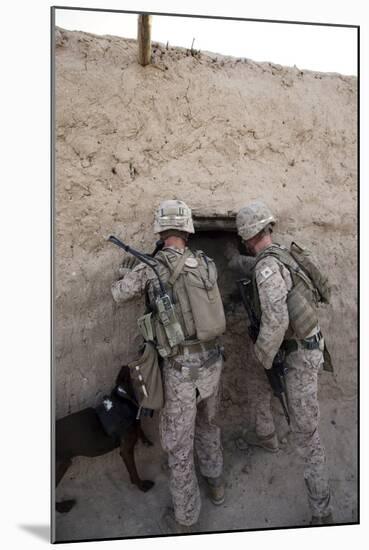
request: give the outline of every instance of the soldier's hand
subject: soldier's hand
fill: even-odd
[[[132,256],[129,256],[125,257],[118,269],[120,277],[124,277],[127,273],[131,272],[136,265],[138,265],[139,261],[134,257]]]
[[[230,261],[233,257],[241,255],[240,254],[240,253],[237,246],[234,242],[230,241],[228,241],[223,249],[224,256]]]

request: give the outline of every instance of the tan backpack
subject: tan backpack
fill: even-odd
[[[173,266],[167,259],[166,263],[171,273],[167,284],[173,288],[180,275],[184,282],[184,287],[187,294],[191,309],[190,311],[186,311],[182,307],[182,313],[185,324],[194,323],[196,331],[196,337],[199,341],[204,342],[211,341],[225,332],[226,326],[223,304],[217,282],[217,271],[214,262],[201,251],[193,253],[188,248]]]

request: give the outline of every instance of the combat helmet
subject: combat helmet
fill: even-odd
[[[192,218],[191,209],[183,201],[177,200],[168,200],[161,202],[159,208],[155,211],[154,229],[154,233],[162,233],[170,229],[174,229],[178,231],[189,233],[195,233]]]
[[[238,233],[243,240],[249,240],[270,224],[274,225],[276,221],[270,209],[261,201],[256,201],[240,209],[236,217],[236,224]]]

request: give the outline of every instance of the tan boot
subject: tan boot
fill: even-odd
[[[333,523],[333,517],[332,513],[322,517],[312,516],[312,519],[310,523],[311,526],[324,525],[334,524]]]
[[[207,483],[209,488],[209,497],[212,503],[216,505],[220,505],[224,503],[225,499],[225,489],[224,482],[222,476],[216,478],[204,477]]]
[[[244,438],[247,444],[252,446],[256,446],[260,447],[269,452],[274,453],[279,452],[279,446],[278,439],[275,433],[274,433],[269,436],[261,438],[257,436],[256,432],[252,431],[248,431]]]

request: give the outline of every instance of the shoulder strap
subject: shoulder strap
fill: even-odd
[[[171,274],[170,278],[168,280],[168,285],[173,286],[175,282],[178,278],[182,271],[186,260],[193,254],[191,250],[187,249],[179,258],[177,262],[173,266],[166,256],[166,254],[162,251],[155,257],[158,257],[160,253],[160,261],[165,264],[168,268]]]
[[[168,281],[169,285],[173,286],[175,282],[178,278],[182,271],[185,263],[188,258],[192,255],[192,251],[189,249],[187,249],[180,258],[175,265],[175,269],[172,269],[172,273]]]
[[[305,282],[306,285],[312,289],[316,288],[315,287],[309,276],[302,270],[297,261],[293,258],[288,249],[279,245],[273,244],[272,246],[267,248],[261,255],[258,261],[268,256],[273,256],[288,268],[290,272],[292,272]]]

